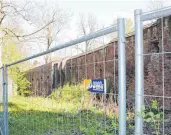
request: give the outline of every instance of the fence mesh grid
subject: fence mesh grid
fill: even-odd
[[[9,97],[9,134],[14,135],[28,135],[32,134],[41,135],[86,135],[95,134],[99,135],[110,134],[118,134],[118,91],[117,89],[118,77],[117,41],[111,42],[109,44],[105,44],[105,37],[104,36],[82,43],[66,48],[57,51],[48,55],[59,57],[58,60],[36,67],[30,68],[30,64],[33,60],[12,66],[8,68],[9,79],[17,75],[10,71],[15,70],[20,70],[27,66],[31,69],[21,72],[22,75],[17,78],[23,83],[26,83],[25,76],[30,83],[30,87],[23,93],[22,89],[23,85],[21,84],[20,87],[16,87],[13,82],[8,91],[11,95]],[[98,94],[89,92],[85,86],[85,79],[101,79],[104,78],[107,80],[107,94]],[[41,60],[41,58],[39,58],[35,60]]]
[[[104,38],[97,38],[74,46],[59,50],[52,54],[52,56],[58,56],[58,60],[39,66],[34,65],[34,68],[30,68],[29,66],[33,61],[12,66],[8,68],[9,80],[8,78],[9,98],[9,134],[16,135],[26,135],[30,134],[43,135],[81,135],[85,134],[88,135],[95,134],[99,135],[108,134],[118,134],[118,118],[119,116],[118,107],[118,48],[117,41],[112,41],[108,44],[105,44]],[[144,106],[140,112],[135,112],[142,117],[144,122],[143,127],[144,134],[165,135],[169,135],[171,132],[170,128],[171,124],[171,93],[170,91],[171,87],[170,82],[171,64],[170,57],[171,59],[170,38],[170,17],[161,17],[143,30],[143,43],[144,53],[142,54],[144,59],[144,94],[139,96],[144,96]],[[138,125],[134,125],[134,86],[135,81],[134,76],[134,58],[133,54],[134,36],[134,35],[127,38],[127,47],[126,45],[127,54],[127,134],[134,134],[134,128]],[[91,93],[84,87],[84,79],[97,79],[100,78],[105,78],[107,81],[107,94],[99,94]],[[30,83],[29,89],[24,94],[22,90],[23,86],[17,87],[14,85],[10,85],[10,77],[17,75],[10,71],[14,70],[21,73],[21,76],[17,76],[22,83],[27,83],[23,76],[27,78]],[[25,67],[29,67],[25,74],[21,69]],[[3,118],[3,108],[1,104],[1,115]],[[38,61],[44,57],[41,57]]]
[[[171,91],[170,78],[171,71],[170,62],[171,55],[170,48],[170,25],[170,17],[160,17],[162,18],[157,18],[155,22],[153,22],[153,25],[143,31],[143,39],[144,45],[143,43],[144,51],[143,55],[144,61],[144,95],[140,95],[144,97],[144,101],[145,109],[143,106],[142,110],[141,115],[143,118],[144,122],[144,126],[143,130],[144,134],[165,135],[169,135],[171,132],[170,128],[171,124],[170,122],[171,120],[171,110],[170,112],[171,106],[171,95],[170,89]]]
[[[0,68],[0,134],[4,134],[4,108],[3,95],[3,78],[1,77],[3,77],[2,73],[3,75],[3,70],[4,69]]]

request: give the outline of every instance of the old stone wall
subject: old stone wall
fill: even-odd
[[[162,37],[162,29],[161,24],[162,26],[161,20],[159,20],[155,23],[153,25],[144,27],[143,33],[144,35],[144,80],[145,96],[145,102],[149,103],[148,102],[153,99],[157,99],[160,103],[161,108],[165,103],[165,109],[171,109],[171,101],[169,98],[165,98],[163,105],[163,100],[162,95],[167,96],[165,97],[171,96],[171,85],[170,81],[171,77],[171,52],[171,35],[171,17],[163,18],[163,39]],[[59,87],[59,83],[63,85],[66,83],[80,83],[86,78],[90,79],[101,78],[106,78],[107,80],[108,93],[113,93],[118,94],[118,55],[117,50],[118,48],[117,41],[112,41],[104,47],[93,51],[86,54],[81,54],[81,55],[70,58],[64,62],[61,62],[61,65],[56,70],[60,71],[60,75],[58,72],[58,81],[50,78],[49,79],[50,84],[49,85],[47,81],[42,81],[47,83],[42,86],[45,87],[51,88],[50,85],[55,83],[55,87]],[[127,73],[127,102],[130,107],[134,104],[134,90],[135,80],[134,75],[135,77],[134,48],[135,38],[133,34],[126,37],[126,51]],[[34,69],[35,74],[47,74],[46,76],[51,73],[47,73],[48,71],[40,73],[41,67],[38,71]],[[41,93],[43,92],[42,89],[36,90],[36,92]],[[36,80],[38,76],[31,76]],[[153,98],[150,96],[147,95],[153,95]],[[35,84],[35,81],[31,81],[34,83]],[[162,45],[162,40],[164,41]],[[44,65],[45,67],[48,65]]]
[[[48,64],[43,65],[39,67],[37,67],[28,71],[28,73],[26,75],[27,78],[31,84],[30,91],[32,91],[33,94],[31,95],[38,96],[46,96],[50,94],[52,90],[52,63],[48,63]]]

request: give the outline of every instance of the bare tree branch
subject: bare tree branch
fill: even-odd
[[[12,39],[16,40],[21,43],[31,42],[35,42],[34,46],[39,40],[40,45],[40,49],[42,49],[42,45],[45,45],[47,50],[48,50],[56,39],[60,32],[65,28],[67,23],[68,23],[69,19],[68,13],[63,10],[62,10],[54,5],[53,6],[49,4],[44,4],[44,6],[40,6],[40,2],[39,4],[33,3],[30,2],[32,1],[26,2],[23,6],[23,3],[18,5],[11,2],[12,1],[4,3],[6,2],[0,0],[0,31],[2,35],[1,40],[2,42],[4,38],[9,37]],[[34,31],[27,33],[19,26],[22,25],[20,22],[28,23],[29,25],[34,24],[34,28],[36,28]],[[34,11],[29,9],[34,8]]]
[[[80,15],[79,17],[78,28],[80,32],[79,34],[83,35],[87,35],[88,34],[96,31],[98,27],[98,26],[95,16],[92,14],[88,14],[87,19],[85,15],[81,14]],[[75,48],[81,50],[83,51],[81,52],[88,51],[91,49],[92,45],[92,40],[87,40],[89,41],[85,41],[86,45],[86,49],[84,50],[81,48]]]
[[[9,35],[13,37],[16,37],[17,39],[31,36],[41,31],[47,27],[49,25],[54,22],[53,20],[51,21],[44,26],[37,30],[33,32],[28,34],[20,35],[16,34],[15,32],[10,29],[6,28],[6,30],[4,29],[3,31],[9,34]],[[11,32],[13,34],[11,35],[10,34]]]
[[[163,1],[153,0],[151,0],[149,4],[148,5],[148,9],[150,10],[154,10],[164,7]]]
[[[0,20],[0,25],[1,25],[3,21],[6,16],[7,15],[3,15],[3,16]]]

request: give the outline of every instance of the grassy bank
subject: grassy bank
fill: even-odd
[[[75,91],[68,90],[67,86],[63,88],[62,94],[59,89],[53,92],[48,98],[38,97],[26,97],[18,96],[9,98],[9,129],[10,135],[95,135],[93,134],[102,135],[111,135],[118,132],[118,122],[117,118],[112,115],[106,115],[104,109],[97,106],[97,103],[91,103],[94,101],[89,101],[93,98],[88,92],[84,92],[82,88],[80,92],[80,88],[75,87],[71,88],[75,90]]]

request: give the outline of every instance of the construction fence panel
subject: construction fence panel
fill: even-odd
[[[0,71],[0,106],[1,104],[0,109],[0,134],[2,134],[3,135],[5,131],[4,128],[4,104],[3,100],[4,102],[3,97],[4,99],[3,90],[3,69],[1,66]]]
[[[8,101],[8,108],[6,117],[8,117],[7,126],[8,131],[5,135],[54,135],[94,135],[115,134],[126,135],[126,76],[125,43],[125,29],[124,19],[118,19],[118,24],[115,25],[90,34],[69,42],[57,46],[47,51],[14,62],[4,66],[8,68],[8,80],[6,77],[4,81],[8,81],[8,95],[6,101]],[[103,88],[106,86],[106,92],[90,92],[87,87],[94,80],[97,84],[99,80],[104,83]],[[37,64],[45,59],[48,60],[54,58],[58,60],[37,66]],[[109,43],[106,42],[107,37],[111,37],[107,34],[111,34],[117,38],[117,39]],[[118,30],[118,34],[112,34]]]
[[[140,10],[135,10],[135,134],[138,135],[148,134],[163,135],[169,135],[171,132],[170,128],[171,124],[170,122],[171,120],[171,86],[170,84],[171,68],[170,64],[171,60],[171,56],[170,30],[170,23],[171,7],[170,7],[160,9],[144,13]],[[144,24],[148,24],[147,28],[143,29]]]

